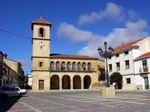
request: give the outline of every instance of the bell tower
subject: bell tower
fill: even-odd
[[[32,21],[32,29],[33,33],[32,42],[32,90],[35,91],[49,91],[50,89],[50,31],[52,24],[46,20],[42,18]]]

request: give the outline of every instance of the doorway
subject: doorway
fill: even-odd
[[[39,80],[39,90],[44,90],[44,80]]]
[[[148,77],[144,77],[144,79],[145,89],[149,89],[149,84]]]

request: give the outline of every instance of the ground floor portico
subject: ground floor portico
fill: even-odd
[[[50,89],[53,90],[65,90],[70,89],[68,90],[81,89],[91,89],[91,88],[93,81],[96,81],[93,74],[91,73],[86,73],[88,74],[84,73],[77,74],[73,73],[52,73],[50,79]]]

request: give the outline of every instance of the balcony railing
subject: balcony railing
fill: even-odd
[[[95,72],[93,69],[89,70],[71,70],[61,69],[63,70],[59,69],[59,70],[54,69],[50,69],[50,72],[84,72],[88,73]]]
[[[148,66],[144,66],[146,67],[140,67],[139,70],[140,73],[148,73],[149,71]]]
[[[144,67],[143,70],[143,72],[148,72],[148,67]]]

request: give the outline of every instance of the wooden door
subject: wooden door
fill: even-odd
[[[39,90],[44,90],[44,80],[39,80]]]

